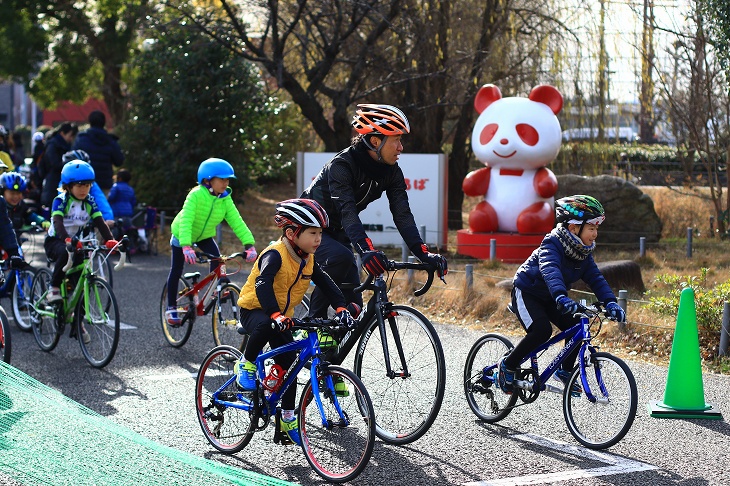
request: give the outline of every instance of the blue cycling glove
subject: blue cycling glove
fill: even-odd
[[[619,322],[626,322],[626,314],[624,310],[615,302],[610,302],[606,304],[606,312],[610,318],[614,319]]]
[[[356,327],[357,323],[353,318],[348,310],[343,307],[341,307],[336,310],[336,315],[338,320],[340,324],[345,326],[349,329],[352,329]]]
[[[571,315],[576,314],[579,308],[577,303],[571,299],[566,295],[559,295],[556,299],[557,309],[563,314],[569,314]]]

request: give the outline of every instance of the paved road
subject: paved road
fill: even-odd
[[[724,421],[674,420],[650,418],[645,407],[650,400],[662,399],[666,381],[666,369],[637,362],[630,363],[639,383],[640,409],[631,431],[618,445],[598,455],[578,446],[567,430],[562,414],[560,396],[547,394],[534,403],[514,411],[497,426],[478,423],[466,404],[460,384],[466,352],[481,333],[450,325],[437,325],[447,357],[447,391],[442,410],[431,431],[413,445],[397,448],[378,441],[369,466],[355,483],[360,484],[414,484],[447,485],[455,484],[706,485],[730,485],[730,426]],[[274,445],[272,428],[258,434],[247,448],[232,457],[219,454],[207,443],[196,421],[193,400],[194,373],[213,343],[208,324],[199,322],[188,345],[176,350],[165,343],[158,321],[159,297],[167,272],[167,257],[139,257],[115,276],[115,292],[120,303],[122,321],[134,328],[123,330],[119,348],[113,362],[103,370],[95,370],[86,363],[76,341],[65,337],[51,354],[39,350],[31,334],[13,333],[13,365],[93,410],[160,443],[232,465],[304,484],[322,484],[317,475],[310,469],[299,448]],[[705,374],[704,379],[705,398],[730,419],[730,406],[727,402],[730,377]],[[242,282],[240,274],[232,280]]]

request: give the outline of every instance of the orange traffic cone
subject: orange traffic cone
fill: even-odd
[[[688,287],[681,292],[676,327],[672,347],[664,397],[662,402],[656,401],[650,402],[648,406],[651,416],[659,418],[684,418],[723,419],[719,409],[710,404],[705,403],[695,304],[693,289]]]

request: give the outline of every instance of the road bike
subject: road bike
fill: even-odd
[[[158,255],[158,241],[157,209],[153,207],[142,204],[138,204],[132,217],[116,218],[112,232],[118,240],[123,235],[128,237],[130,241],[130,248],[128,253],[131,255],[138,254]]]
[[[47,302],[47,295],[51,286],[52,272],[47,268],[41,268],[36,273],[31,290],[31,299],[32,303],[30,318],[35,339],[42,350],[48,352],[52,351],[58,343],[67,323],[71,323],[70,337],[78,339],[83,355],[93,367],[104,368],[114,357],[118,344],[120,332],[120,315],[116,299],[110,284],[95,273],[93,262],[98,255],[104,255],[107,259],[112,252],[119,251],[120,259],[114,268],[118,270],[124,266],[126,253],[126,239],[120,240],[112,250],[99,246],[95,236],[82,236],[83,229],[72,238],[67,250],[69,255],[68,262],[63,269],[66,275],[60,288],[62,299],[56,302]],[[83,259],[79,264],[74,261],[77,254]]]
[[[336,333],[339,327],[338,321],[313,319],[305,320],[295,319],[294,329],[304,330],[307,334],[305,338],[259,354],[256,360],[257,387],[255,391],[242,391],[238,388],[234,371],[235,362],[242,359],[242,352],[233,346],[219,346],[210,351],[200,366],[196,381],[195,401],[198,420],[204,434],[213,447],[226,454],[239,453],[250,441],[254,432],[264,430],[272,421],[275,426],[274,442],[286,442],[286,434],[279,430],[280,413],[279,402],[286,390],[297,383],[297,375],[309,364],[309,381],[304,385],[297,411],[301,446],[308,462],[317,473],[328,481],[343,482],[351,480],[360,474],[370,459],[375,442],[374,411],[370,397],[362,381],[351,371],[331,364],[322,359],[317,331],[324,328]],[[266,366],[277,354],[296,351],[297,357],[281,379],[279,387],[269,392],[262,385],[267,374]]]
[[[0,360],[10,364],[12,346],[11,345],[11,337],[9,321],[4,309],[0,305]]]
[[[23,331],[31,331],[31,324],[30,315],[31,309],[30,292],[35,273],[35,269],[29,265],[18,269],[13,269],[9,267],[9,257],[3,249],[2,254],[3,262],[0,266],[0,270],[4,272],[5,278],[4,282],[0,285],[0,297],[10,297],[12,314],[17,326]],[[23,232],[32,232],[44,231],[41,227],[30,226],[24,228],[18,232],[19,235]],[[18,236],[20,245],[28,239]],[[23,251],[21,247],[18,248],[21,258],[23,255]]]
[[[484,335],[475,342],[467,356],[464,371],[464,389],[469,406],[475,415],[485,422],[494,423],[506,417],[513,408],[534,402],[543,391],[563,394],[563,412],[569,431],[580,444],[592,449],[604,449],[613,446],[627,434],[635,418],[638,397],[636,381],[629,367],[620,359],[608,353],[599,351],[599,347],[590,343],[600,332],[606,315],[601,303],[597,302],[588,307],[579,303],[579,323],[558,334],[529,354],[523,362],[529,365],[516,370],[512,394],[506,393],[498,386],[498,362],[514,347],[507,337],[491,333]],[[578,362],[564,386],[556,386],[548,382],[570,353],[579,349]],[[542,372],[538,368],[538,359],[546,349],[565,341],[567,342]],[[591,331],[591,327],[596,327],[594,335]],[[524,403],[518,405],[518,398]]]
[[[323,359],[337,365],[342,364],[351,350],[355,348],[353,371],[365,384],[371,394],[376,415],[376,434],[381,440],[393,444],[406,444],[415,441],[426,433],[435,420],[440,410],[445,390],[445,357],[439,337],[431,322],[422,313],[409,306],[395,304],[388,299],[388,283],[386,277],[369,275],[365,282],[354,290],[358,293],[368,289],[373,292],[368,304],[357,319],[357,327],[343,335],[330,336],[334,339],[333,346],[324,352]],[[428,271],[427,282],[413,294],[419,296],[425,294],[433,283],[435,271],[430,265],[423,263],[388,261],[386,270],[395,272],[404,269]],[[310,300],[306,298],[295,310],[295,317],[308,314]]]
[[[242,349],[242,336],[238,334],[237,329],[239,318],[238,301],[241,288],[229,281],[228,276],[237,273],[241,268],[245,254],[240,252],[225,256],[218,256],[196,251],[197,262],[206,264],[213,260],[221,262],[213,271],[201,279],[201,272],[185,273],[178,281],[176,302],[178,313],[182,315],[181,323],[177,325],[168,324],[165,314],[168,306],[168,293],[167,282],[163,287],[160,303],[160,316],[163,333],[168,343],[174,347],[182,347],[190,337],[196,317],[210,314],[212,309],[212,331],[215,345],[229,345]],[[239,267],[233,272],[228,274],[226,264],[234,261]]]

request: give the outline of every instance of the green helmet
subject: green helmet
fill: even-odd
[[[601,224],[605,218],[605,210],[599,201],[592,196],[582,195],[566,196],[560,199],[555,202],[555,207],[556,219],[558,223],[567,223],[582,224],[586,223],[595,224]]]

